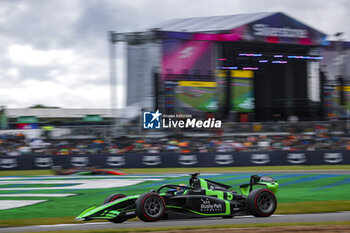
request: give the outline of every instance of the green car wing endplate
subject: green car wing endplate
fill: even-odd
[[[87,208],[82,211],[79,215],[79,216],[76,217],[76,220],[83,220],[86,216],[86,214],[95,209],[96,209],[97,205],[93,205],[93,206]]]
[[[260,185],[264,186],[269,190],[273,192],[274,194],[277,193],[278,189],[278,182],[276,181],[272,183],[270,182],[259,181],[253,185]],[[248,196],[250,191],[249,192],[250,186],[250,184],[248,183],[240,186],[240,189],[243,195]]]
[[[111,219],[116,217],[120,214],[121,210],[115,209],[113,209],[109,208],[117,204],[131,199],[136,199],[141,195],[132,195],[134,196],[130,196],[113,201],[100,206],[95,205],[90,207],[89,207],[81,212],[76,218],[76,220],[97,219]]]

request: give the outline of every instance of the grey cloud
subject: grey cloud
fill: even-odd
[[[13,10],[8,18],[8,23],[0,27],[1,32],[13,37],[13,43],[29,44],[29,43],[37,48],[47,49],[61,47],[61,46],[69,43],[71,31],[69,30],[69,26],[76,16],[74,12],[69,11],[69,6],[62,4],[68,1],[45,1],[40,0],[36,1],[7,1],[5,5]],[[69,1],[73,8],[77,1]],[[17,10],[16,5],[20,3],[23,7]]]
[[[139,30],[143,28],[150,28],[155,24],[169,19],[201,16],[226,15],[253,12],[280,11],[298,19],[307,24],[328,34],[340,31],[345,32],[345,38],[350,39],[350,27],[348,23],[350,19],[350,1],[344,0],[321,1],[317,0],[286,0],[282,1],[274,0],[218,0],[214,1],[210,0],[125,0],[37,0],[30,1],[26,0],[2,0],[0,15],[0,70],[4,70],[17,67],[20,71],[20,76],[10,84],[11,79],[5,75],[0,76],[0,82],[6,79],[7,86],[0,87],[0,89],[15,85],[20,85],[17,80],[42,80],[57,82],[57,77],[48,76],[49,70],[58,69],[62,75],[69,75],[72,71],[79,76],[80,85],[67,83],[67,94],[73,89],[77,92],[73,95],[65,95],[58,98],[67,104],[65,108],[70,106],[70,98],[79,99],[74,105],[78,105],[85,98],[77,93],[86,85],[105,86],[108,93],[108,54],[107,31],[130,32]],[[77,54],[83,63],[65,65],[34,67],[11,64],[6,55],[6,48],[12,44],[28,45],[40,50],[61,49],[70,50]],[[13,96],[0,99],[0,104],[11,105],[17,105],[22,101]],[[100,61],[99,67],[94,67],[96,58]],[[73,65],[79,65],[80,69],[72,69]],[[122,54],[119,46],[118,55],[119,59]],[[117,75],[120,75],[119,66]]]

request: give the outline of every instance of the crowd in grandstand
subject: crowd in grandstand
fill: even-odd
[[[300,134],[253,136],[207,137],[186,138],[177,136],[156,139],[154,138],[137,138],[139,139],[124,137],[115,139],[113,138],[91,139],[49,139],[45,138],[33,139],[28,140],[22,135],[0,135],[0,155],[15,156],[32,154],[39,155],[58,155],[81,154],[97,154],[106,153],[110,154],[127,153],[154,153],[169,152],[182,153],[205,152],[223,152],[246,151],[279,150],[290,150],[288,151],[303,150],[336,149],[350,149],[350,138],[330,134],[321,131],[315,134]]]

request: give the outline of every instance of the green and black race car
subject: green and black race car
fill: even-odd
[[[126,196],[122,194],[113,194],[106,198],[103,205],[90,207],[84,210],[76,219],[86,221],[96,219],[105,219],[115,223],[120,223],[132,218],[137,217],[146,222],[155,221],[163,219],[167,219],[197,217],[219,217],[230,218],[236,215],[253,215],[257,217],[267,217],[273,214],[277,206],[277,201],[275,195],[278,189],[278,183],[268,176],[262,176],[252,175],[249,183],[243,184],[240,187],[242,195],[230,189],[231,186],[206,179],[198,177],[199,173],[190,174],[189,185],[181,185],[165,184],[158,189],[141,195]]]

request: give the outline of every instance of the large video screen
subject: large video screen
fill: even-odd
[[[253,112],[254,110],[254,95],[253,84],[254,72],[250,70],[233,70],[231,73],[231,89],[231,107],[233,111],[242,112]]]
[[[173,39],[163,40],[162,49],[162,74],[166,76],[168,74],[182,74],[185,72],[191,73],[195,71],[200,73],[198,74],[205,74],[212,69],[212,59],[213,55],[212,50],[212,42],[204,41],[192,41]]]
[[[245,113],[254,112],[255,108],[254,99],[254,72],[251,70],[217,70],[217,79],[218,89],[217,96],[220,107],[225,108],[227,104],[229,104],[230,111],[233,111]],[[225,102],[229,99],[229,103]],[[230,75],[228,80],[227,75]]]
[[[212,112],[218,109],[216,91],[217,86],[216,82],[192,81],[179,81],[177,86],[175,90],[176,95],[177,107],[180,108],[191,108],[197,110],[208,112]]]
[[[216,87],[215,76],[208,75],[212,69],[213,63],[212,59],[213,53],[212,42],[174,39],[170,39],[166,40],[163,40],[162,49],[162,58],[161,62],[162,66],[162,74],[165,90],[165,107],[168,112],[192,113],[190,114],[195,115],[205,112],[212,112],[217,110]]]

